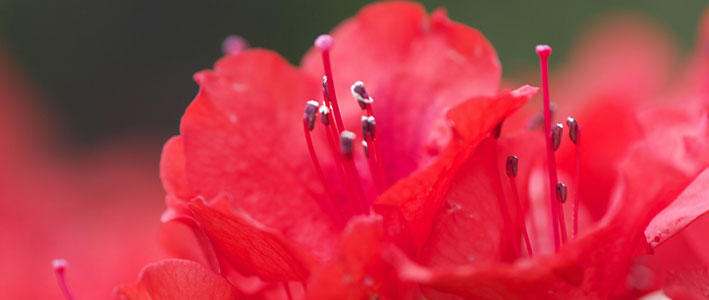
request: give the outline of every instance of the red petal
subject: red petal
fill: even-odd
[[[420,282],[445,292],[453,293],[468,298],[538,298],[543,299],[608,298],[622,280],[626,278],[631,262],[631,258],[645,241],[641,237],[646,226],[655,215],[677,197],[684,188],[688,186],[707,164],[706,160],[709,152],[709,146],[699,143],[686,143],[694,137],[707,139],[705,118],[685,118],[685,123],[661,124],[648,133],[648,139],[635,144],[620,165],[619,186],[608,214],[595,228],[564,245],[558,254],[552,257],[536,257],[530,261],[513,265],[496,263],[485,266],[471,267],[455,267],[428,269],[420,267],[400,256],[396,262],[403,277]],[[684,127],[694,123],[695,130],[684,130],[684,136],[679,141],[654,139],[666,135],[675,135]]]
[[[117,288],[116,294],[123,299],[138,300],[165,299],[184,300],[201,299],[245,299],[240,293],[222,277],[210,271],[199,264],[188,260],[172,259],[166,259],[146,266],[142,271],[136,284]]]
[[[164,146],[163,149],[160,162],[160,177],[163,187],[168,195],[173,195],[179,199],[190,200],[195,196],[188,185],[185,170],[185,159],[183,138],[180,136],[174,136],[167,141]]]
[[[337,257],[332,261],[322,267],[314,274],[308,289],[308,299],[370,299],[374,298],[389,299],[413,299],[418,288],[412,284],[401,283],[398,279],[393,267],[382,259],[382,254],[389,246],[386,240],[387,236],[383,224],[382,218],[378,216],[359,216],[351,219],[343,234]]]
[[[456,134],[448,147],[432,165],[400,181],[377,199],[376,203],[397,206],[401,211],[408,224],[408,226],[417,245],[421,246],[428,236],[434,218],[441,206],[443,200],[448,191],[453,178],[461,164],[465,162],[476,146],[488,133],[495,126],[506,116],[522,105],[536,92],[536,88],[524,87],[517,90],[489,98],[477,98],[469,100],[449,111],[448,115],[453,125],[453,129]]]
[[[518,243],[517,249],[525,249],[521,242],[521,235],[513,233],[519,229],[519,212],[516,207],[507,177],[503,174],[507,155],[517,155],[520,160],[517,179],[518,184],[526,182],[532,166],[540,156],[543,144],[542,136],[535,132],[514,136],[506,135],[497,140],[490,138],[483,140],[472,155],[460,168],[453,178],[448,192],[445,198],[444,207],[438,211],[429,237],[419,260],[429,266],[455,266],[463,264],[479,264],[515,258],[513,243]],[[503,212],[500,203],[501,196],[507,208],[507,212]],[[518,193],[520,198],[525,200],[525,193]],[[526,185],[519,187],[521,192],[526,191]],[[505,213],[509,216],[509,220],[505,221]]]
[[[696,268],[687,269],[672,273],[669,277],[668,284],[664,289],[665,294],[673,299],[680,300],[696,300],[707,299],[709,296],[709,270],[705,267],[694,267]]]
[[[490,96],[497,91],[501,70],[495,51],[487,40],[477,31],[464,25],[450,21],[443,10],[436,11],[429,18],[421,5],[409,2],[384,2],[370,5],[362,9],[358,15],[344,22],[333,31],[334,45],[331,54],[336,90],[347,127],[357,128],[361,112],[350,96],[349,86],[359,80],[364,82],[369,93],[375,99],[374,110],[377,117],[377,131],[389,177],[389,183],[406,176],[431,159],[431,154],[442,152],[441,142],[434,129],[445,121],[444,114],[447,109],[474,96]],[[323,72],[320,55],[316,49],[312,49],[303,59],[302,68],[314,76],[322,76]]]
[[[651,246],[655,247],[686,227],[697,218],[709,211],[709,181],[709,169],[702,172],[682,193],[679,197],[663,210],[653,219],[645,230],[645,235]]]
[[[228,198],[220,197],[210,206],[205,205],[201,200],[192,201],[189,206],[195,218],[210,240],[216,253],[245,275],[255,275],[266,281],[303,281],[308,279],[310,259],[300,250],[279,234],[270,230],[242,213],[232,213],[228,207]]]
[[[181,124],[182,139],[184,143],[185,168],[188,185],[195,194],[211,199],[224,192],[232,196],[234,207],[245,212],[256,221],[284,234],[286,238],[291,239],[304,246],[317,256],[324,258],[328,256],[335,242],[336,237],[331,218],[322,211],[318,203],[325,198],[323,189],[316,177],[308,156],[301,126],[301,120],[305,101],[319,93],[320,84],[291,66],[275,53],[264,50],[249,50],[223,58],[216,65],[214,71],[206,71],[196,74],[195,78],[201,87],[199,94],[186,111]]]

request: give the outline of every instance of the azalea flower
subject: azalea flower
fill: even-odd
[[[611,183],[603,183],[609,200],[597,204],[575,191],[593,181],[578,176],[594,156],[584,151],[600,144],[598,127],[584,127],[584,119],[568,119],[567,139],[562,134],[564,129],[552,123],[547,61],[552,48],[538,47],[542,72],[544,133],[502,123],[538,91],[530,86],[499,92],[500,64],[490,43],[476,30],[449,20],[442,9],[428,16],[420,5],[406,2],[384,2],[367,6],[328,35],[321,35],[296,69],[270,50],[246,49],[238,38],[214,68],[194,75],[201,89],[182,117],[179,134],[164,145],[160,170],[168,208],[162,221],[181,228],[170,242],[183,259],[162,260],[145,268],[136,283],[119,288],[118,295],[130,299],[208,299],[263,298],[355,299],[368,298],[400,299],[457,297],[491,299],[610,298],[630,267],[632,257],[648,248],[644,233],[648,223],[675,199],[682,199],[683,190],[702,189],[699,175],[707,164],[706,110],[688,111],[674,108],[642,112],[638,138],[611,155],[621,163]],[[580,170],[567,181],[565,169],[556,167],[556,150],[574,152],[571,165]],[[677,114],[676,122],[660,122],[665,113]],[[558,147],[572,143],[571,151]]]

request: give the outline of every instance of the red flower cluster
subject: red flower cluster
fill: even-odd
[[[657,83],[653,73],[633,72],[652,64],[653,53],[637,56],[630,41],[594,44],[598,57],[622,61],[615,73],[589,72],[598,78],[583,82],[598,84],[582,93],[585,102],[558,103],[555,116],[569,109],[578,114],[566,122],[570,139],[563,136],[564,125],[553,126],[545,61],[552,49],[541,47],[545,124],[543,133],[520,119],[534,120],[537,112],[528,109],[514,115],[538,90],[529,86],[498,93],[501,70],[494,48],[478,31],[449,20],[442,9],[428,16],[421,6],[406,2],[386,2],[367,6],[328,35],[321,36],[297,69],[276,54],[266,50],[234,47],[211,69],[194,75],[201,89],[182,117],[180,135],[168,140],[162,152],[161,173],[168,209],[162,217],[175,233],[169,244],[179,256],[195,261],[172,259],[147,266],[136,283],[119,289],[118,294],[129,299],[237,299],[241,298],[332,299],[452,299],[556,299],[636,297],[659,287],[664,281],[644,278],[633,259],[653,249],[709,209],[703,195],[707,189],[704,169],[709,165],[709,134],[707,125],[709,56],[703,48],[685,82],[694,83],[662,96],[683,103],[681,107],[641,108],[640,100],[661,94],[644,92]],[[677,274],[665,292],[690,295],[707,291],[686,289],[688,285],[707,282],[706,268]]]

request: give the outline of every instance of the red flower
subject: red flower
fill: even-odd
[[[609,298],[630,268],[631,258],[648,247],[643,234],[648,223],[693,181],[709,162],[702,113],[668,110],[685,118],[660,124],[659,114],[645,113],[648,122],[635,125],[631,140],[624,130],[612,137],[624,145],[596,156],[588,152],[570,164],[562,157],[559,178],[569,186],[557,185],[553,155],[561,136],[545,138],[538,132],[506,126],[500,136],[500,123],[535,94],[537,89],[529,86],[496,94],[501,70],[494,50],[479,32],[449,20],[441,9],[428,16],[419,5],[405,2],[388,2],[366,6],[358,15],[339,26],[331,36],[320,36],[298,70],[273,53],[262,49],[231,51],[210,70],[194,75],[201,89],[183,116],[179,135],[169,140],[162,151],[161,172],[168,208],[162,220],[180,222],[192,230],[199,252],[188,242],[173,240],[182,256],[202,262],[205,267],[183,262],[160,263],[148,267],[136,284],[120,289],[119,294],[134,299],[165,296],[184,298],[197,294],[216,299],[255,297],[330,299],[358,299],[376,296],[386,299],[457,297],[498,299]],[[609,120],[605,118],[573,135],[578,149],[600,149]],[[564,207],[556,200],[576,199],[576,186],[593,186],[594,178],[602,178],[601,192],[583,194],[579,219],[569,201]],[[565,177],[568,165],[584,164],[600,159],[592,178],[579,177],[579,185]],[[603,91],[621,99],[643,89],[629,83]],[[637,107],[633,99],[618,106],[616,116],[633,116]],[[611,161],[621,162],[616,176],[602,167]],[[361,127],[363,149],[351,131]],[[180,280],[183,294],[174,292],[173,281]],[[582,217],[587,219],[576,236],[575,225]],[[359,105],[341,100],[351,93]],[[231,289],[217,274],[226,278],[236,289]],[[587,199],[601,195],[610,201]],[[552,131],[548,116],[545,129]],[[213,286],[215,293],[203,294]]]

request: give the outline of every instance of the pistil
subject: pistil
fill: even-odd
[[[327,87],[327,97],[326,101],[333,109],[333,113],[335,117],[336,125],[339,135],[344,131],[344,126],[338,104],[334,82],[332,74],[330,59],[330,51],[334,44],[333,38],[327,34],[322,34],[316,39],[314,44],[317,49],[321,51],[321,55],[322,59],[325,76],[324,82]]]
[[[555,252],[558,252],[560,246],[559,223],[559,215],[560,207],[559,203],[555,198],[555,191],[557,183],[557,170],[552,142],[551,127],[551,114],[549,89],[548,66],[548,59],[552,51],[551,47],[544,45],[540,45],[536,47],[536,53],[539,55],[543,97],[544,115],[544,134],[546,145],[549,185],[549,200],[551,215],[551,225]]]

